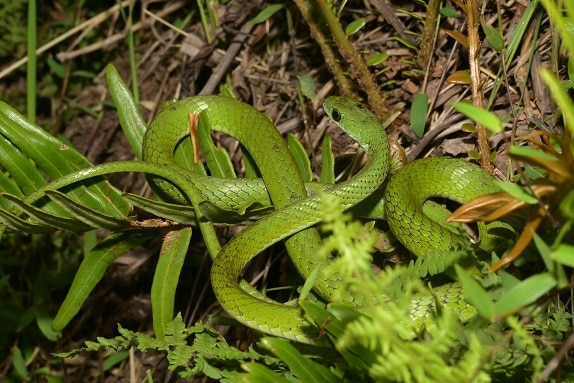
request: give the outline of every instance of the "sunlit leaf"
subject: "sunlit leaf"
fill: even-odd
[[[345,27],[345,32],[348,36],[352,35],[356,33],[366,25],[366,19],[364,18],[359,18],[348,24],[346,28]]]
[[[501,132],[503,128],[503,123],[501,119],[493,113],[483,108],[479,107],[467,102],[458,102],[453,104],[453,107],[459,112],[488,129],[494,132]]]
[[[252,19],[248,22],[255,25],[263,22],[267,20],[273,16],[276,13],[285,7],[286,3],[276,3],[278,4],[273,4],[268,6],[260,12]]]
[[[521,282],[505,293],[502,296],[495,304],[496,317],[502,317],[516,312],[530,304],[534,303],[540,297],[547,293],[557,285],[556,281],[550,273],[541,273],[532,276]]]
[[[428,110],[428,94],[424,93],[417,93],[414,98],[413,102],[411,106],[411,127],[418,138],[423,138],[426,122],[426,118]]]

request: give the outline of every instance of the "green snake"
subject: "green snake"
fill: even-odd
[[[284,240],[291,259],[301,275],[306,278],[315,268],[325,264],[328,260],[315,258],[321,240],[313,226],[321,222],[327,214],[320,207],[326,197],[335,197],[346,210],[362,201],[378,189],[388,175],[389,147],[387,136],[376,117],[357,101],[339,97],[330,97],[325,100],[324,107],[326,114],[344,131],[361,145],[367,156],[367,162],[352,179],[310,196],[299,174],[294,160],[280,135],[269,120],[253,108],[236,100],[214,96],[198,96],[173,103],[159,112],[146,132],[143,149],[144,161],[173,167],[175,163],[173,156],[175,145],[189,133],[189,113],[195,114],[214,131],[220,131],[236,138],[254,159],[263,179],[232,180],[190,175],[189,180],[202,195],[196,200],[205,200],[229,210],[240,208],[264,198],[267,191],[276,211],[264,217],[239,234],[224,246],[215,258],[211,273],[212,287],[223,308],[239,322],[266,333],[308,343],[319,343],[317,331],[302,317],[299,309],[253,295],[240,286],[239,275],[248,262],[271,245]],[[461,160],[432,158],[414,161],[391,178],[384,195],[385,213],[391,229],[397,238],[414,254],[422,256],[429,251],[450,251],[467,241],[426,216],[423,210],[424,201],[432,197],[448,198],[462,203],[478,196],[498,191],[493,178],[479,167]],[[436,292],[450,308],[463,311],[468,309],[458,284],[447,284]],[[170,183],[154,176],[151,180],[157,190],[185,203],[190,197]],[[329,300],[338,282],[337,277],[324,279],[320,277],[315,288],[320,295]],[[412,306],[425,312],[432,310],[432,302],[414,302]]]

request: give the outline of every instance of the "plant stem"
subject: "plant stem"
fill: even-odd
[[[469,63],[471,82],[472,102],[474,106],[484,107],[484,96],[482,92],[483,83],[481,78],[480,69],[480,55],[481,43],[479,35],[479,10],[477,0],[468,0],[466,3],[466,11],[468,26],[469,58]],[[478,123],[476,125],[477,132],[478,150],[480,154],[480,165],[486,170],[491,173],[493,172],[493,166],[490,160],[490,148],[488,142],[486,129]]]
[[[30,0],[28,4],[27,37],[27,52],[28,56],[27,67],[27,115],[28,119],[31,123],[35,123],[36,112],[37,76],[37,58],[36,53],[37,37],[36,14],[36,0]]]

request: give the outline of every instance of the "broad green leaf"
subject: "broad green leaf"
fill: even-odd
[[[440,8],[440,13],[444,16],[450,18],[458,18],[459,16],[459,15],[456,11],[456,10],[449,6],[445,6]]]
[[[539,202],[530,189],[513,183],[502,181],[496,181],[497,186],[504,191],[516,198],[529,204],[535,204]]]
[[[366,24],[366,19],[364,18],[360,18],[355,20],[346,26],[345,31],[346,36],[350,36],[356,33],[362,29]]]
[[[28,370],[27,372],[26,362],[22,354],[22,351],[16,346],[11,347],[11,357],[12,355],[11,361],[12,365],[17,376],[23,380],[23,381],[27,380],[28,376]]]
[[[453,107],[459,112],[463,114],[469,118],[495,133],[503,131],[503,124],[502,120],[493,113],[481,108],[467,102],[458,102],[453,104]]]
[[[78,170],[92,166],[88,160],[73,148],[69,147],[37,126],[28,122],[23,116],[5,103],[0,102],[0,134],[8,138],[10,142],[42,169],[43,173],[53,180]],[[109,215],[122,216],[129,211],[130,207],[121,197],[119,192],[108,184],[104,179],[100,178],[98,182],[90,181],[80,184],[85,186],[74,187],[67,191],[68,196],[92,208],[102,210]]]
[[[562,214],[566,217],[572,220],[574,220],[574,190],[570,190],[566,196],[564,197],[559,206],[559,209]]]
[[[258,24],[263,22],[267,20],[271,17],[277,12],[284,8],[286,4],[282,3],[277,3],[279,4],[273,4],[268,6],[260,12],[252,19],[248,23],[254,24]]]
[[[552,252],[552,256],[555,261],[565,266],[574,267],[574,246],[565,244],[561,244]]]
[[[124,133],[138,159],[142,161],[142,152],[143,138],[147,129],[146,124],[135,101],[131,92],[117,71],[113,64],[108,64],[106,68],[106,77],[108,88],[118,112],[118,116]]]
[[[47,183],[32,161],[28,158],[3,135],[0,135],[0,164],[12,177],[17,183],[24,194],[29,194]],[[2,190],[5,188],[2,184]]]
[[[44,336],[48,339],[52,341],[56,341],[59,334],[51,328],[52,318],[44,311],[39,308],[36,312],[36,322],[38,327]]]
[[[505,46],[504,40],[497,29],[490,25],[483,23],[482,28],[485,33],[487,40],[490,46],[494,48],[499,53],[503,51]]]
[[[521,281],[517,278],[511,274],[503,270],[502,270],[498,272],[498,273],[500,277],[500,283],[502,287],[502,288],[508,291],[509,290],[520,283]]]
[[[455,268],[457,276],[462,285],[465,298],[474,306],[475,306],[478,312],[481,316],[490,320],[492,319],[495,313],[495,305],[488,294],[480,284],[465,270],[457,264],[455,264]]]
[[[199,144],[201,147],[205,156],[206,162],[212,176],[223,178],[236,178],[235,171],[229,154],[225,149],[216,147],[211,138],[211,133],[210,124],[208,123],[206,114],[202,114],[199,116],[198,133]]]
[[[115,352],[112,353],[107,357],[105,359],[102,366],[104,371],[108,371],[114,366],[128,359],[130,351],[128,350],[123,350]]]
[[[388,54],[386,53],[378,53],[371,56],[367,59],[367,65],[371,66],[375,66],[380,64],[385,61],[388,57]]]
[[[528,158],[534,158],[551,161],[558,161],[558,159],[553,155],[547,152],[536,149],[530,147],[513,145],[509,149],[509,154],[523,157]]]
[[[291,372],[303,382],[308,383],[318,383],[339,382],[338,377],[331,372],[328,368],[313,361],[306,357],[290,343],[284,339],[276,338],[266,337],[261,340],[262,345],[269,350],[284,362],[289,368]]]
[[[297,140],[293,134],[289,134],[287,137],[288,147],[294,158],[299,171],[304,182],[310,182],[312,178],[312,172],[310,162],[307,153],[304,148],[302,144]]]
[[[413,131],[419,138],[423,138],[426,122],[426,118],[428,110],[428,95],[425,93],[417,93],[414,98],[413,102],[411,106],[411,127]]]
[[[278,375],[262,364],[252,362],[254,363],[246,363],[242,364],[242,368],[249,373],[243,377],[243,381],[247,383],[289,383],[294,381],[285,378]]]
[[[495,304],[495,315],[499,318],[517,312],[526,306],[533,303],[539,298],[557,286],[556,281],[550,273],[540,273],[530,277],[516,285],[505,293],[502,296]]]
[[[550,273],[555,273],[555,264],[552,258],[552,250],[536,232],[532,230],[533,240],[537,249],[542,258],[544,262],[546,267]]]
[[[192,229],[188,227],[177,231],[170,231],[164,238],[164,240],[155,272],[151,289],[151,297],[153,316],[153,324],[156,335],[159,339],[163,338],[165,334],[166,324],[173,322],[176,289],[179,281],[179,277],[187,252],[192,233]]]
[[[56,331],[62,330],[72,319],[79,311],[81,307],[88,297],[90,293],[103,276],[110,264],[129,249],[141,244],[155,233],[150,232],[134,232],[126,231],[109,235],[90,251],[82,262],[75,276],[71,286],[52,324],[52,328]]]
[[[307,98],[312,101],[315,101],[317,97],[316,96],[315,84],[310,75],[305,74],[303,75],[299,75],[295,78],[297,78],[298,86],[301,93]]]

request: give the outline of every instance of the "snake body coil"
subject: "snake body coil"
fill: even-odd
[[[302,276],[307,277],[312,271],[328,261],[316,257],[320,243],[318,233],[312,227],[322,221],[326,213],[321,208],[322,201],[328,196],[336,197],[346,210],[371,195],[387,177],[389,158],[389,144],[385,133],[375,116],[358,102],[340,97],[330,97],[325,101],[324,108],[328,116],[363,148],[367,156],[367,163],[352,179],[332,187],[316,195],[308,196],[294,161],[282,138],[268,119],[253,108],[233,99],[214,96],[198,96],[174,103],[163,109],[155,118],[145,135],[143,153],[145,161],[172,166],[175,145],[189,133],[189,113],[199,114],[203,123],[209,124],[210,128],[230,135],[240,141],[254,159],[261,173],[265,187],[253,180],[223,180],[212,177],[190,176],[190,180],[205,200],[230,208],[241,205],[246,196],[256,200],[261,197],[261,190],[267,190],[276,211],[253,224],[226,244],[215,258],[211,273],[212,287],[223,308],[241,323],[264,332],[307,343],[316,343],[318,334],[300,314],[300,309],[251,295],[239,286],[239,275],[247,263],[266,248],[284,239],[291,259]],[[492,177],[476,166],[459,160],[428,159],[413,162],[392,178],[385,193],[385,205],[391,230],[405,246],[416,254],[424,256],[425,250],[448,251],[458,246],[460,236],[427,219],[421,207],[425,200],[431,197],[442,197],[464,202],[479,195],[497,192]],[[436,292],[456,309],[466,310],[469,306],[463,301],[459,285],[451,284]],[[183,203],[190,199],[163,179],[153,178],[154,187]],[[316,288],[320,295],[329,299],[338,282],[337,278],[318,281]],[[432,309],[432,302],[413,302],[417,310],[427,312]],[[420,193],[426,186],[430,189],[429,193]],[[447,186],[453,181],[457,186]]]

